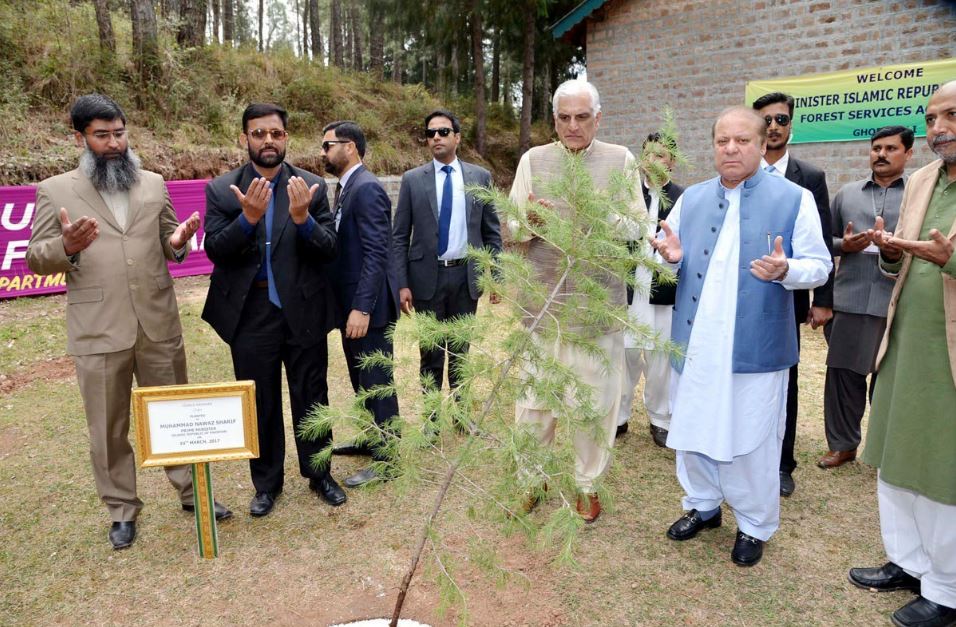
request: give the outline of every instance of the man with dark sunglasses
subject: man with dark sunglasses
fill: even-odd
[[[322,159],[325,170],[338,178],[333,209],[334,223],[337,232],[338,254],[330,269],[338,310],[343,349],[352,386],[355,393],[393,384],[392,370],[380,364],[362,366],[363,357],[379,352],[389,356],[393,355],[393,342],[387,331],[399,316],[397,281],[391,263],[391,201],[377,177],[363,165],[366,149],[366,138],[360,126],[352,121],[335,121],[323,128]],[[391,424],[400,412],[395,392],[387,395],[375,395],[365,399],[364,406],[372,416],[379,431],[371,436],[333,449],[333,454],[370,455],[376,463],[390,461],[381,435],[391,431]],[[388,478],[373,464],[347,477],[343,483],[352,488]]]
[[[824,240],[829,248],[831,244],[831,216],[828,191],[824,172],[811,164],[790,155],[787,147],[790,140],[794,107],[794,97],[778,92],[773,92],[760,97],[753,102],[752,107],[767,124],[766,152],[760,167],[774,175],[783,177],[812,192],[819,216]],[[797,465],[794,455],[794,450],[798,404],[798,365],[793,365],[790,370],[787,397],[787,419],[780,463],[780,494],[788,498],[796,488],[792,475]],[[810,290],[794,290],[793,295],[799,344],[799,324],[809,323],[814,329],[824,325],[832,318],[833,296],[833,272],[824,285],[814,289],[812,307],[810,303]]]
[[[486,169],[457,159],[457,148],[461,140],[459,119],[449,111],[435,110],[425,117],[425,135],[433,160],[403,174],[393,230],[393,264],[398,278],[401,309],[407,315],[413,310],[431,313],[440,321],[475,314],[481,292],[477,284],[475,264],[466,258],[468,247],[489,249],[496,255],[502,248],[498,216],[493,205],[476,199],[464,189],[470,185],[492,186],[491,175]],[[421,351],[420,370],[423,386],[442,389],[445,360],[447,353],[449,387],[454,391],[458,385],[456,366],[460,355],[446,348]],[[491,294],[492,303],[496,302],[496,296]]]
[[[326,265],[336,255],[336,237],[328,202],[326,185],[322,178],[284,162],[288,140],[286,111],[276,104],[251,104],[243,114],[240,141],[249,153],[249,163],[212,180],[206,187],[205,251],[215,266],[202,316],[230,346],[236,378],[255,380],[260,457],[249,461],[255,494],[250,503],[250,514],[256,518],[269,514],[284,486],[285,433],[281,393],[281,368],[286,368],[300,473],[323,500],[334,507],[345,502],[346,496],[326,468],[316,468],[310,459],[327,445],[331,435],[312,440],[301,437],[299,428],[313,404],[328,405],[326,336],[335,325],[335,307]]]

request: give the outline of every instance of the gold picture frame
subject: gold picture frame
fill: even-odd
[[[214,383],[148,387],[133,389],[132,400],[140,467],[148,467],[189,464],[257,458],[259,454],[255,396],[255,383],[251,381],[236,381],[227,383]]]

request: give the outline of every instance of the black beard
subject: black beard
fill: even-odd
[[[334,176],[339,177],[341,173],[335,164],[330,160],[325,159],[323,165],[326,172]]]
[[[274,155],[263,157],[260,152],[255,152],[251,146],[247,146],[249,157],[252,162],[256,165],[263,168],[271,168],[283,163],[285,156],[285,151],[281,150],[277,147],[274,148],[275,152]]]
[[[87,146],[80,157],[79,168],[90,180],[96,190],[103,192],[109,192],[128,191],[139,179],[140,161],[130,147],[120,155],[112,158],[98,155]]]

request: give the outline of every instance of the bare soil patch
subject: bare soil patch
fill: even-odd
[[[72,358],[68,356],[62,356],[32,363],[20,370],[9,375],[0,374],[0,396],[12,394],[27,385],[38,379],[49,381],[65,380],[75,376],[75,370]]]

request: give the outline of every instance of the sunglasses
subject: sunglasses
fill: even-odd
[[[288,134],[286,130],[280,129],[274,129],[268,130],[259,128],[248,131],[248,135],[259,141],[263,140],[266,136],[270,136],[275,141],[279,141],[285,138]]]
[[[765,115],[764,119],[768,127],[775,121],[779,126],[783,127],[788,126],[791,120],[790,116],[786,114],[777,114],[773,116],[769,115]]]
[[[322,142],[321,146],[323,151],[328,152],[332,145],[349,143],[353,140],[328,140]]]
[[[436,134],[440,135],[442,137],[446,137],[454,132],[452,128],[444,127],[439,128],[432,128],[426,129],[425,133],[428,138],[434,138]]]

